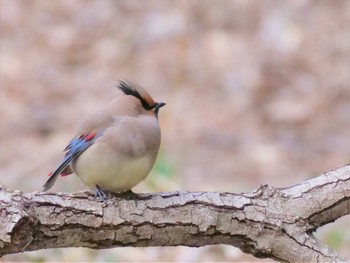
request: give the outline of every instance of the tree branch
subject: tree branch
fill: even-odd
[[[180,192],[145,194],[126,199],[119,195],[111,195],[106,203],[97,202],[91,192],[80,192],[75,194],[55,193],[24,193],[20,191],[11,191],[0,187],[0,255],[50,248],[75,247],[87,247],[95,249],[123,246],[141,247],[152,246],[175,246],[180,245],[197,247],[214,244],[227,244],[235,246],[246,252],[260,258],[268,257],[283,262],[316,262],[345,261],[345,259],[313,237],[312,232],[324,225],[350,213],[350,166],[347,165],[296,185],[285,188],[275,188],[265,185],[253,192],[244,194],[205,192]]]

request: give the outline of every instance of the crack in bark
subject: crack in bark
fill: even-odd
[[[350,197],[344,197],[333,204],[319,211],[317,211],[306,218],[304,220],[310,224],[309,229],[307,230],[310,234],[311,233],[318,229],[319,227],[329,223],[333,222],[339,218],[339,216],[335,215],[335,217],[327,217],[327,221],[322,219],[322,215],[326,214],[327,213],[331,210],[335,208],[339,208],[342,204],[344,204],[348,203],[348,207],[347,211],[343,209],[344,213],[341,216],[350,214]]]

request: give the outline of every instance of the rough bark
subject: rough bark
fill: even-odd
[[[106,204],[96,201],[92,192],[80,192],[75,194],[34,192],[26,193],[0,188],[0,255],[50,248],[75,247],[87,247],[95,249],[123,246],[141,247],[150,246],[202,246],[214,244],[227,244],[235,246],[246,252],[260,258],[268,257],[283,262],[338,262],[346,260],[315,238],[312,234],[316,229],[341,217],[350,213],[350,166],[348,165],[287,188],[275,188],[265,185],[251,193],[179,192],[144,194],[127,199],[119,195],[110,195]]]

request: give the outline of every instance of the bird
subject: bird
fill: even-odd
[[[167,103],[161,102],[155,102],[148,92],[140,85],[123,80],[118,83],[117,87],[122,91],[122,95],[118,96],[112,100],[101,110],[87,118],[82,124],[78,132],[68,144],[64,150],[65,156],[54,171],[49,173],[50,177],[43,186],[42,190],[47,191],[53,186],[59,176],[64,176],[75,173],[88,188],[96,190],[96,196],[105,201],[107,196],[105,191],[112,192],[128,192],[148,175],[154,165],[159,151],[161,139],[161,132],[158,117],[159,110]]]

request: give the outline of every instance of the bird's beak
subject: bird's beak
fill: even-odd
[[[155,103],[154,109],[156,110],[154,110],[157,120],[158,118],[158,113],[160,108],[166,105],[166,103],[162,102],[158,103]]]
[[[158,103],[156,103],[155,109],[158,110],[162,107],[166,105],[166,103],[162,102]]]

